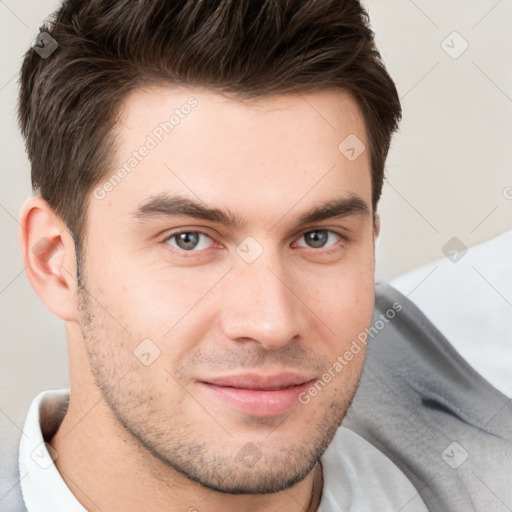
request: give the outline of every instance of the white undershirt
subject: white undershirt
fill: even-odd
[[[63,389],[42,392],[34,398],[28,412],[20,442],[19,455],[20,483],[24,501],[29,512],[87,512],[71,491],[63,479],[53,461],[48,448],[44,441],[40,422],[42,417],[49,417],[53,412],[58,410],[58,406],[69,394],[69,390]]]
[[[417,268],[391,280],[389,284],[406,296],[421,310],[469,364],[498,390],[508,397],[512,399],[512,229],[492,239],[472,247],[455,263],[445,257]]]

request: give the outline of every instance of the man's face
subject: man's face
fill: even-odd
[[[355,392],[363,364],[364,348],[332,379],[334,363],[370,323],[374,300],[374,236],[371,203],[370,151],[366,150],[353,159],[367,142],[362,116],[350,96],[340,91],[278,96],[243,104],[210,92],[162,87],[133,92],[125,101],[117,132],[116,167],[91,194],[87,220],[83,287],[80,293],[81,330],[95,380],[116,418],[152,455],[205,487],[232,493],[267,493],[280,491],[303,479],[329,445]],[[300,218],[324,203],[346,201],[344,215],[314,218],[302,223]],[[196,209],[184,214],[184,202],[173,214],[171,196],[179,196],[216,211],[216,217],[192,216]],[[307,392],[319,380],[315,397]],[[321,377],[331,369],[331,379]]]

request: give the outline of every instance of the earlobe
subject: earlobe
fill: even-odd
[[[76,258],[73,238],[67,227],[60,217],[53,211],[41,196],[35,196],[28,199],[21,208],[19,238],[23,261],[28,280],[38,296],[51,312],[62,319],[68,321],[77,320],[76,293]]]

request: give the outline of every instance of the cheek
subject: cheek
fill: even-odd
[[[341,291],[336,298],[326,304],[327,311],[325,312],[326,323],[334,333],[332,336],[331,351],[337,356],[343,354],[346,350],[350,349],[351,344],[370,326],[373,310],[374,302],[373,287],[366,289],[359,288],[356,293],[346,288]],[[361,353],[364,350],[365,346],[361,346]]]
[[[132,267],[123,274],[123,268],[119,266],[110,274],[110,285],[106,287],[104,301],[115,321],[107,318],[111,331],[117,330],[117,324],[121,324],[126,330],[119,331],[126,349],[134,354],[150,354],[151,368],[143,368],[135,362],[136,367],[153,382],[169,378],[167,371],[175,372],[181,361],[185,361],[190,357],[190,353],[208,336],[208,330],[212,327],[208,315],[212,316],[211,306],[204,294],[212,287],[207,278],[200,279],[191,275],[187,277],[187,271],[183,269],[166,269],[156,270],[150,265],[140,265],[136,270]],[[163,386],[169,390],[174,386],[172,380],[169,387]],[[218,277],[212,276],[218,281]]]
[[[204,293],[207,283],[196,278],[188,278],[185,271],[173,269],[168,267],[161,269],[150,263],[142,264],[130,264],[119,261],[114,265],[106,266],[100,272],[97,284],[105,302],[104,304],[115,319],[122,323],[135,336],[149,337],[153,335],[164,336],[187,314],[193,314],[194,308]]]
[[[318,310],[319,317],[330,327],[330,332],[334,331],[337,340],[347,340],[353,338],[370,325],[374,306],[375,292],[375,283],[373,265],[361,265],[359,260],[357,265],[352,266],[346,265],[327,270],[330,275],[324,275],[320,281],[324,284],[311,296],[311,301]]]

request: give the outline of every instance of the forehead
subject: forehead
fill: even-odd
[[[128,214],[148,198],[165,193],[178,194],[216,206],[226,205],[245,219],[256,214],[263,220],[269,222],[296,205],[306,208],[316,201],[356,195],[371,203],[370,158],[364,120],[356,103],[347,92],[330,90],[265,97],[249,101],[235,100],[205,89],[188,89],[165,86],[154,87],[133,91],[123,102],[116,128],[117,145],[115,153],[115,164],[104,180],[110,182],[106,196],[99,207],[111,209],[110,213]],[[346,140],[362,153],[355,159],[346,157]]]

